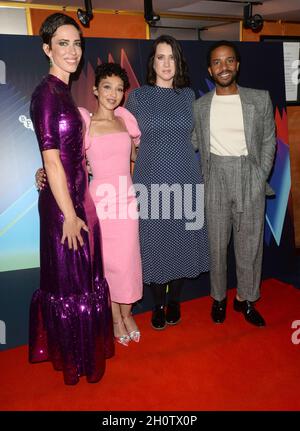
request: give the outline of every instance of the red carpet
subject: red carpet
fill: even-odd
[[[116,356],[108,361],[105,377],[97,384],[88,384],[83,377],[78,385],[70,387],[63,385],[62,373],[54,371],[49,363],[31,365],[27,361],[27,346],[2,352],[0,356],[1,375],[0,380],[0,410],[172,410],[300,410],[300,344],[292,344],[291,337],[294,330],[290,327],[294,320],[300,320],[300,291],[277,280],[267,280],[262,285],[262,300],[256,305],[267,320],[267,328],[256,328],[245,322],[242,315],[232,310],[232,302],[235,290],[229,291],[229,304],[226,322],[221,325],[214,325],[210,319],[211,298],[205,297],[182,303],[182,321],[178,326],[168,327],[163,331],[154,331],[149,325],[150,313],[139,314],[136,319],[143,335],[140,344],[131,343],[128,348],[117,345]]]

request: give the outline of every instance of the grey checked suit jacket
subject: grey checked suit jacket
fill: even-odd
[[[268,91],[246,88],[238,86],[241,101],[246,142],[248,153],[248,157],[255,167],[258,176],[262,183],[265,182],[267,195],[272,195],[275,193],[267,183],[267,179],[270,173],[273,163],[276,145],[274,117],[272,103]],[[210,152],[210,110],[215,89],[196,100],[193,105],[195,127],[194,128],[192,140],[195,150],[199,150],[203,175],[205,183],[209,180]]]

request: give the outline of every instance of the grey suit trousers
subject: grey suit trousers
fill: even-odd
[[[259,297],[261,274],[263,244],[265,201],[265,181],[261,176],[256,166],[248,156],[235,157],[219,156],[211,154],[209,175],[205,187],[206,215],[207,219],[211,261],[210,279],[211,283],[211,296],[219,301],[226,297],[227,285],[227,250],[232,233],[233,235],[237,277],[237,293],[242,300],[256,301]]]

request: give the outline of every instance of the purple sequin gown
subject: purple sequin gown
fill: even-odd
[[[52,149],[59,149],[62,163],[66,174],[68,187],[77,216],[86,222],[90,232],[80,230],[85,244],[76,251],[68,249],[67,240],[63,246],[61,242],[63,219],[63,215],[56,202],[49,186],[40,192],[39,199],[40,227],[40,288],[33,295],[30,312],[29,362],[51,361],[55,370],[63,370],[65,384],[76,384],[80,376],[85,375],[88,382],[98,382],[105,372],[105,360],[114,354],[111,308],[108,286],[103,276],[100,240],[100,229],[95,207],[88,190],[88,178],[85,164],[81,116],[73,101],[68,85],[53,75],[48,75],[38,86],[33,93],[31,103],[31,116],[41,151]]]

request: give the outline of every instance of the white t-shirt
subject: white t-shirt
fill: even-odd
[[[225,156],[240,156],[248,154],[245,137],[241,102],[239,94],[231,95],[220,95],[214,94],[212,101],[210,115],[210,151],[216,155]]]

